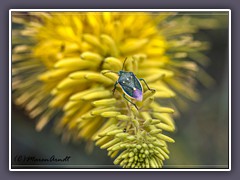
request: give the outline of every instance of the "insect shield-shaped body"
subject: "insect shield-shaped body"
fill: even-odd
[[[119,84],[124,93],[123,96],[124,98],[138,109],[138,108],[135,103],[134,103],[126,97],[128,97],[132,99],[134,99],[138,101],[142,101],[143,97],[143,88],[140,82],[141,81],[143,81],[149,90],[154,91],[156,90],[150,89],[145,80],[141,78],[139,79],[137,78],[133,72],[128,72],[123,70],[125,62],[126,62],[127,58],[126,58],[123,64],[122,70],[121,70],[117,73],[119,76],[118,80],[117,81],[114,86],[113,93],[115,92],[117,84]]]
[[[124,93],[125,94],[129,97],[138,101],[142,101],[143,95],[143,88],[139,80],[134,74],[135,73],[131,72],[121,71],[123,70],[119,71],[119,76],[118,83],[122,89]]]

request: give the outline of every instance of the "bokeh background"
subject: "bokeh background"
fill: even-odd
[[[228,35],[229,31],[228,26],[228,15],[219,15],[218,19],[223,25],[216,29],[207,29],[203,28],[195,35],[195,39],[207,41],[210,43],[210,48],[205,54],[210,58],[211,62],[206,70],[215,80],[215,85],[211,88],[206,88],[199,84],[197,88],[201,95],[201,100],[197,102],[189,102],[189,108],[187,112],[182,112],[180,117],[175,118],[177,130],[173,133],[169,134],[176,142],[169,145],[170,153],[170,159],[165,161],[164,168],[228,168],[229,152],[228,153],[229,115],[229,89],[228,85],[229,81],[229,54]],[[35,131],[35,122],[27,116],[21,108],[17,107],[13,103],[12,108],[11,131],[11,148],[12,164],[12,168],[106,168],[118,168],[113,165],[113,160],[107,156],[107,151],[95,146],[92,153],[86,153],[86,142],[63,143],[60,137],[53,133],[52,124],[50,124],[40,132]],[[14,161],[14,157],[18,155],[34,156],[41,158],[48,158],[53,155],[58,158],[63,158],[66,156],[71,156],[70,163],[56,163],[56,166],[46,166],[47,162],[36,162],[34,166],[32,162],[30,167],[28,162],[22,163]],[[202,19],[209,18],[209,15],[200,14],[192,14],[192,16]],[[196,23],[200,23],[200,27],[204,27],[204,21]],[[17,166],[24,163],[27,166]]]

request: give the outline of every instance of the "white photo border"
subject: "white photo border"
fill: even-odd
[[[231,171],[231,9],[10,9],[9,12],[9,171]],[[228,164],[228,168],[222,169],[213,168],[209,169],[195,169],[191,168],[187,169],[188,168],[180,169],[176,168],[172,169],[116,169],[93,169],[95,168],[88,169],[86,168],[80,169],[60,168],[56,169],[52,168],[46,169],[22,169],[12,168],[11,160],[11,118],[12,92],[12,58],[11,60],[12,54],[12,39],[11,35],[12,27],[12,12],[67,12],[103,12],[107,11],[116,12],[196,12],[194,11],[201,12],[228,12],[229,19],[228,31],[229,31],[228,35],[228,39],[229,69],[229,75],[228,73],[229,79],[229,100],[228,104],[229,106],[228,113],[229,111],[228,119],[229,117],[228,144],[228,149],[229,155]]]

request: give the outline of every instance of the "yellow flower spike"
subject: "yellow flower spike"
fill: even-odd
[[[120,47],[120,50],[122,54],[126,54],[133,53],[133,52],[141,50],[141,48],[143,48],[149,41],[149,39],[143,39],[137,40],[139,39],[135,40],[137,39],[131,39],[129,40],[124,44]]]
[[[98,15],[97,17],[97,14],[94,12],[89,12],[86,16],[87,23],[92,27],[95,34],[98,35],[99,35],[100,28],[98,25],[96,28],[96,24],[99,24],[100,20]]]
[[[80,56],[82,60],[88,60],[88,61],[100,64],[103,59],[104,58],[100,55],[96,53],[90,52],[83,52]]]
[[[188,99],[193,99],[191,100],[197,101],[199,98],[199,96],[194,90],[186,88],[187,87],[183,84],[181,84],[177,81],[173,80],[168,80],[168,84],[175,89],[178,88],[178,91],[180,94]]]
[[[118,115],[115,117],[119,120],[126,121],[130,121],[132,118],[128,116],[124,115],[120,114],[122,115]]]
[[[122,139],[120,138],[124,138],[125,139],[129,134],[121,132],[121,133],[116,134],[116,137]],[[121,147],[122,147],[122,146],[121,145]]]
[[[104,132],[108,132],[110,126],[111,128],[113,123],[114,124],[118,121],[114,118],[111,118],[101,126],[98,130],[98,132],[97,130],[93,136],[93,140],[97,140],[101,135],[104,136]]]
[[[115,139],[113,140],[112,140],[105,144],[99,147],[102,149],[107,148],[108,148],[114,145],[119,142],[121,141],[119,139]]]
[[[49,112],[44,114],[45,115],[42,115],[36,126],[36,130],[39,131],[41,131],[46,124],[50,121],[50,117],[52,112],[50,110]]]
[[[43,111],[44,110],[40,107],[35,107],[37,108],[33,108],[35,109],[30,112],[29,113],[30,118],[34,118],[40,115]]]
[[[139,120],[133,119],[132,118],[132,122],[133,122],[135,127],[138,128],[139,128],[139,124],[140,125],[138,121]]]
[[[107,86],[112,84],[113,86],[114,82],[112,80],[98,73],[89,73],[85,75],[84,78],[90,81],[92,81],[104,84]]]
[[[102,90],[102,91],[90,93],[90,94],[86,95],[80,99],[84,100],[91,100],[103,98],[107,98],[111,97],[112,93],[110,91],[106,90]]]
[[[26,51],[30,51],[31,50],[30,46],[24,45],[20,45],[16,47],[13,49],[14,54],[15,53],[21,53]]]
[[[137,108],[131,105],[131,107],[130,108],[134,116],[138,117],[139,115],[139,111],[136,109]]]
[[[152,144],[157,147],[158,147],[162,148],[166,145],[160,141],[153,141]]]
[[[105,89],[102,87],[95,87],[85,90],[82,91],[74,94],[70,97],[70,102],[68,103],[71,103],[73,101],[77,101],[81,100],[81,97],[92,93],[95,92],[102,91]],[[63,108],[66,110],[68,109],[67,107],[69,105],[66,105],[66,107]]]
[[[31,112],[34,108],[36,108],[38,104],[39,104],[42,99],[43,98],[37,98],[33,99],[30,101],[29,102],[26,106],[25,108],[27,112]],[[17,102],[14,103],[19,104]]]
[[[129,156],[129,152],[125,151],[123,151],[116,159],[114,162],[114,165],[116,161],[121,161],[123,159],[127,158]],[[118,162],[117,164],[119,164]]]
[[[78,117],[80,117],[86,113],[88,112],[91,107],[91,106],[88,102],[86,105],[86,103],[82,106],[78,106],[80,107],[79,109],[75,107],[70,109],[71,110],[66,111],[65,115],[66,113],[65,117],[71,117],[68,119],[73,119],[74,122],[76,120],[77,122]]]
[[[109,136],[105,136],[100,138],[99,136],[98,139],[96,141],[96,145],[100,146],[105,144],[111,140],[113,138],[107,137]]]
[[[156,161],[156,163],[158,166],[158,168],[162,168],[162,163],[163,165],[162,161],[163,160],[161,160],[157,157],[155,156],[157,155],[153,156],[155,161]]]
[[[127,139],[128,140],[132,141],[136,139],[136,137],[132,135],[130,136],[128,136]]]
[[[127,164],[128,160],[126,159],[124,159],[120,164],[120,166],[126,167],[124,166]]]
[[[110,69],[117,70],[121,70],[122,66],[122,62],[118,59],[113,57],[107,57],[109,58],[105,58],[103,65],[103,69]]]
[[[176,142],[171,138],[165,135],[161,134],[158,134],[156,135],[159,139],[172,143]]]
[[[152,157],[150,160],[150,166],[153,168],[158,168],[158,164],[156,163],[155,158]]]
[[[200,52],[208,46],[205,42],[194,41],[192,33],[197,31],[197,27],[191,24],[189,17],[178,16],[174,13],[167,13],[127,12],[70,12],[52,12],[34,12],[27,14],[14,14],[12,20],[19,26],[13,26],[12,37],[13,46],[12,63],[13,97],[15,102],[25,108],[33,119],[37,116],[40,120],[36,127],[39,131],[51,120],[56,120],[56,130],[63,134],[63,138],[67,140],[71,138],[81,138],[93,141],[102,148],[107,148],[108,154],[112,158],[116,157],[114,163],[126,168],[161,168],[164,160],[168,158],[169,151],[167,147],[168,142],[175,142],[169,137],[162,134],[165,130],[171,132],[175,130],[175,125],[171,115],[173,111],[172,107],[162,107],[157,100],[167,101],[174,97],[178,103],[172,105],[178,109],[183,109],[187,103],[184,97],[193,100],[200,99],[194,88],[195,82],[188,82],[189,78],[196,78],[206,85],[210,85],[212,81],[198,65],[207,63],[206,57]],[[112,94],[113,85],[119,78],[117,73],[122,70],[124,59],[128,58],[123,70],[132,71],[138,78],[144,78],[150,88],[156,91],[149,91],[145,83],[141,83],[143,87],[143,101],[141,102],[131,99],[137,105],[138,109],[122,97],[123,92],[118,84],[114,94]]]
[[[152,119],[151,121],[151,125],[156,125],[157,126],[161,121],[162,120],[156,119]]]
[[[118,133],[122,133],[122,130],[118,129],[117,129],[110,131],[105,134],[108,136],[116,135]]]
[[[100,37],[104,44],[105,43],[107,45],[110,52],[111,56],[116,57],[120,56],[119,55],[119,52],[116,45],[114,40],[109,36],[105,34],[101,35]]]
[[[166,70],[162,70],[157,73],[152,74],[154,75],[150,75],[145,78],[145,82],[146,81],[150,83],[154,82],[158,80],[160,80],[164,78],[173,76],[173,73],[169,71],[170,72],[164,71]]]
[[[92,119],[96,116],[93,115],[89,112],[81,116],[82,117],[78,120],[91,119]]]
[[[115,110],[117,109],[113,106],[114,107],[99,107],[92,110],[89,112],[93,115],[101,115],[101,113],[110,111]]]
[[[171,117],[169,117],[169,115],[165,113],[154,113],[156,112],[152,113],[154,117],[160,120],[170,126],[173,126],[174,128],[174,124],[173,121]]]
[[[69,72],[69,70],[67,69],[56,69],[54,70],[48,71],[40,75],[39,76],[38,78],[39,80],[47,82],[48,81],[56,81],[56,79],[62,79],[63,77],[67,77],[66,76]]]
[[[148,55],[152,57],[156,56],[155,57],[161,56],[165,53],[165,49],[163,48],[154,48],[152,47],[146,50]]]
[[[145,120],[143,124],[143,126],[147,127],[152,124],[152,119],[148,118],[150,119]]]
[[[150,168],[150,163],[148,158],[145,158],[145,160],[146,168]]]
[[[80,106],[80,103],[77,109],[75,105],[73,108],[72,108],[66,111],[65,110],[65,115],[68,116],[72,116],[77,112],[79,111],[79,107],[83,107],[83,105]]]
[[[83,36],[82,36],[84,41],[85,41],[90,44],[99,49],[101,53],[102,54],[104,55],[106,51],[103,47],[101,43],[98,38],[97,38],[94,36],[90,34],[83,34]]]
[[[60,91],[56,88],[55,88],[51,90],[50,93],[52,95],[56,95],[60,93]]]
[[[155,95],[156,98],[172,98],[176,95],[171,93],[170,93],[166,91],[157,91]]]
[[[169,159],[169,157],[161,148],[157,148],[157,149],[160,153],[160,154],[164,156],[165,159]]]
[[[151,106],[154,111],[161,113],[174,113],[174,110],[171,108],[163,107],[159,107],[159,105],[158,104],[153,102],[150,106]]]
[[[113,130],[115,130],[119,128],[115,125],[117,124],[112,123],[112,124],[101,131],[102,132],[98,134],[99,137],[103,137],[104,136],[109,132]]]
[[[142,112],[140,113],[144,120],[147,121],[152,119],[150,115],[148,115],[150,114],[146,112]]]
[[[149,133],[152,135],[161,133],[163,131],[160,129],[153,129],[155,130],[151,130]]]
[[[154,149],[155,155],[157,158],[161,160],[165,160],[166,158],[158,151]]]
[[[117,101],[115,98],[111,98],[109,99],[105,99],[92,102],[92,106],[93,105],[98,107],[99,106],[104,106],[115,105]]]
[[[17,17],[15,13],[15,16],[12,17],[12,22],[13,22],[17,24],[25,24],[28,22],[26,20],[20,17]]]
[[[104,117],[110,118],[111,117],[115,117],[120,114],[122,113],[115,111],[107,111],[109,112],[105,112],[101,113],[101,116]]]
[[[174,132],[175,131],[175,127],[167,125],[167,124],[162,123],[158,123],[156,126],[161,129],[166,130],[164,131]],[[153,124],[153,123],[152,122],[152,124]]]
[[[54,107],[62,107],[64,104],[66,100],[67,98],[68,100],[68,98],[71,93],[71,91],[67,91],[65,92],[64,92],[60,94],[54,98],[53,98],[49,104],[49,107],[53,108]]]
[[[120,164],[121,160],[120,158],[117,158],[112,162],[116,165]],[[118,155],[118,157],[119,157],[119,156]]]
[[[109,156],[112,158],[113,158],[117,155],[119,151],[115,151]]]
[[[77,101],[71,100],[66,104],[64,105],[63,110],[66,111],[70,110],[70,109],[80,105],[80,107],[82,103],[83,105],[83,101],[79,101],[81,100]],[[72,96],[69,98],[70,99]]]
[[[132,62],[136,65],[139,66],[141,66],[137,64],[139,63],[140,64],[144,63],[142,62],[147,59],[147,53],[146,55],[143,51],[142,53],[141,52],[134,54],[132,57],[134,61]]]
[[[145,61],[139,64],[139,67],[142,68],[148,66],[150,68],[160,67],[161,68],[162,66],[163,68],[166,63],[161,61],[155,60],[148,59],[150,60],[146,61]]]
[[[149,151],[147,149],[146,151],[145,149],[144,154],[148,156],[149,155]]]
[[[66,58],[64,58],[60,60],[54,64],[54,68],[63,68],[65,69],[74,68],[74,69],[77,68],[75,69],[79,68],[81,69],[87,66],[89,66],[89,63],[84,62],[86,61],[81,60],[80,56],[76,56],[78,57]]]
[[[96,92],[95,88],[93,91],[89,91],[88,93],[85,94],[85,92],[83,97],[82,93],[78,93],[72,96],[70,99],[72,101],[87,100],[97,98],[101,98],[102,96],[102,98],[110,96],[110,92],[101,88],[99,88],[97,92]]]
[[[106,149],[109,151],[113,152],[120,149],[122,144],[124,143],[120,142],[116,144],[115,145],[108,148]]]
[[[152,81],[161,80],[164,76],[164,78],[167,77],[171,77],[175,74],[172,71],[160,68],[156,68],[156,67],[154,68],[144,69],[138,72],[138,74],[140,77],[149,77],[151,81],[152,79]],[[147,81],[146,78],[144,78],[147,82],[151,83],[152,82]]]
[[[103,12],[103,18],[104,22],[108,24],[111,23],[112,19],[112,17],[111,12]]]
[[[162,149],[165,153],[170,154],[169,150],[165,147],[162,147]]]
[[[155,95],[156,98],[171,98],[175,97],[175,94],[168,91],[157,91]]]
[[[105,76],[113,80],[113,82],[116,82],[118,78],[118,75],[117,74],[109,73],[109,70],[103,70],[101,73]]]
[[[154,82],[155,83],[150,83],[148,84],[152,86],[151,87],[155,89],[157,93],[158,91],[162,92],[166,92],[169,93],[174,94],[174,90],[173,92],[171,89],[170,90],[168,86],[165,82],[163,82],[167,80],[166,78],[165,80],[163,79],[164,81],[160,81]]]
[[[125,63],[124,65],[124,69],[125,71],[136,72],[138,71],[137,66],[138,63],[134,61],[138,61],[132,57],[128,57],[130,58],[127,58],[128,63]]]
[[[134,158],[132,157],[130,157],[128,161],[129,162],[129,166],[134,160]]]
[[[57,90],[61,91],[64,90],[72,88],[78,86],[82,86],[80,85],[86,84],[87,80],[85,79],[80,79],[80,80],[78,79],[66,78],[60,82],[57,86]]]
[[[22,93],[24,94],[20,95],[20,97],[16,97],[18,98],[14,101],[19,105],[24,104],[30,99],[33,94],[34,96],[34,92],[29,93],[31,94],[27,93]]]
[[[91,121],[84,126],[84,129],[82,126],[80,133],[79,131],[79,136],[87,139],[91,139],[96,130],[98,129],[101,124],[102,120],[101,118],[95,118],[94,121]]]
[[[145,100],[153,96],[156,92],[155,90],[151,91],[146,91],[143,95],[143,99]]]
[[[70,27],[57,27],[56,32],[60,34],[64,37],[65,37],[65,40],[71,41],[75,42],[73,41],[76,41],[76,37],[75,33],[74,33],[72,28]]]
[[[215,84],[215,80],[208,74],[203,70],[204,69],[199,68],[199,71],[197,76],[200,82],[207,87],[211,87]]]

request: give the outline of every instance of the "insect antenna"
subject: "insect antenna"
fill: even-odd
[[[122,69],[123,71],[125,63],[127,59],[127,57],[126,57],[123,64]]]

